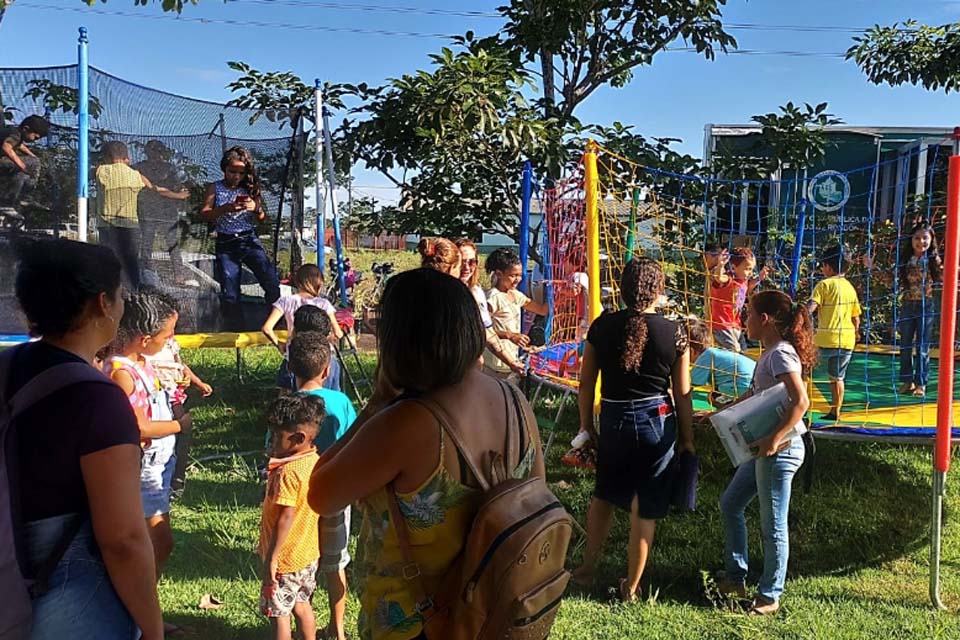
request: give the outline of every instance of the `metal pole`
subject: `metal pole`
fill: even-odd
[[[345,307],[347,306],[347,299],[341,229],[337,207],[335,173],[332,148],[332,139],[330,131],[328,110],[323,109],[322,115],[323,131],[328,178],[330,193],[330,201],[333,214],[333,224],[337,265],[337,274],[341,300],[341,304]]]
[[[89,77],[88,54],[88,33],[86,27],[80,27],[78,45],[78,144],[77,205],[78,239],[83,242],[87,242],[88,230],[89,170]]]
[[[588,308],[590,324],[601,314],[600,247],[599,194],[599,179],[597,167],[597,146],[595,142],[589,141],[584,159],[585,173],[586,254],[589,285]],[[600,375],[596,382],[594,414],[598,414],[601,396],[600,391]]]
[[[632,190],[632,194],[626,243],[627,245],[626,249],[625,264],[633,260],[636,247],[637,223],[641,192],[639,186],[634,186]]]
[[[945,246],[940,334],[940,350],[937,407],[937,427],[934,453],[932,515],[931,520],[931,557],[930,598],[935,607],[942,609],[946,608],[940,597],[940,570],[943,497],[945,493],[946,475],[950,466],[954,381],[954,368],[958,275],[960,268],[960,219],[960,155],[952,155],[949,161],[949,171],[947,201],[947,220],[944,242]],[[954,130],[955,145],[960,139],[960,126]]]
[[[218,125],[221,141],[222,153],[225,154],[228,148],[227,145],[227,141],[225,123],[225,118],[223,113],[220,113],[218,120]]]
[[[326,274],[325,239],[325,201],[323,193],[323,155],[324,149],[322,131],[322,95],[320,79],[315,79],[314,127],[316,176],[315,183],[315,205],[317,217],[316,226],[317,264],[322,273]]]
[[[522,270],[519,288],[524,294],[528,293],[529,278],[528,277],[530,214],[532,195],[532,167],[530,161],[525,161],[522,176],[522,195],[519,240],[519,257]]]

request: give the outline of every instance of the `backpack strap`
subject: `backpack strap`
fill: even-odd
[[[31,379],[10,398],[9,393],[9,376],[14,359],[20,347],[16,347],[0,353],[0,396],[3,402],[3,410],[10,429],[15,418],[45,398],[60,390],[76,384],[86,382],[114,384],[109,378],[87,363],[65,363],[51,367]],[[56,544],[30,581],[28,587],[29,595],[34,599],[47,592],[49,579],[69,546],[88,518],[88,513],[85,511],[77,514],[69,520]]]
[[[412,546],[406,521],[400,510],[399,501],[392,481],[386,486],[388,508],[393,521],[403,559],[402,575],[414,597],[416,610],[426,621],[433,615],[429,613],[434,609],[435,604],[433,598],[427,595],[419,565],[413,557]]]

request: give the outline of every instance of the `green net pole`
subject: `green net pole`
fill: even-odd
[[[625,263],[629,262],[633,259],[635,250],[636,240],[637,218],[640,200],[640,188],[635,186],[632,190],[632,197],[628,230],[626,241],[626,254]]]

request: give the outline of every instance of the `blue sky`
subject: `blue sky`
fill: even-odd
[[[331,81],[376,83],[429,65],[427,55],[447,43],[443,38],[328,31],[316,29],[384,30],[424,34],[493,33],[501,23],[495,17],[431,15],[424,9],[492,13],[499,2],[474,0],[341,0],[333,3],[314,0],[201,0],[200,6],[186,8],[182,20],[161,12],[159,6],[133,7],[133,0],[112,0],[91,10],[80,0],[17,0],[0,25],[0,63],[4,66],[39,66],[71,63],[75,60],[77,26],[86,25],[91,33],[90,63],[130,81],[204,99],[225,100],[231,96],[224,86],[233,76],[224,63],[239,59],[265,70],[291,70],[308,82],[316,77]],[[662,53],[651,68],[638,70],[632,83],[624,89],[601,89],[577,112],[582,121],[631,123],[644,135],[682,137],[684,151],[700,156],[704,124],[747,122],[752,114],[770,112],[785,101],[830,102],[830,110],[849,124],[939,126],[960,125],[960,98],[911,87],[875,87],[866,82],[855,65],[840,58],[769,55],[728,55],[710,63],[689,52]],[[724,14],[728,23],[858,28],[912,18],[932,24],[960,20],[960,2],[929,0],[730,0]],[[849,46],[852,34],[841,31],[731,29],[743,50],[841,53]],[[357,181],[375,195],[384,181],[373,174],[361,174]],[[282,23],[298,27],[252,26],[243,22]],[[391,8],[418,8],[418,13],[387,11]],[[348,8],[363,4],[380,8],[366,11]]]

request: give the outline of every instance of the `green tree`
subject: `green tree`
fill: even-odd
[[[556,115],[564,122],[573,117],[578,106],[602,86],[622,87],[631,82],[635,68],[651,65],[657,55],[670,49],[692,50],[712,61],[718,51],[724,52],[736,46],[736,39],[723,30],[721,8],[727,0],[606,0],[512,0],[498,10],[506,19],[503,43],[520,52],[526,62],[536,64],[543,81],[541,104],[547,118]]]
[[[846,53],[846,58],[854,61],[872,83],[894,86],[905,84],[919,85],[929,90],[943,90],[947,92],[960,90],[960,56],[956,55],[960,47],[960,22],[936,26],[921,25],[911,20],[901,24],[895,23],[889,26],[876,25],[854,39],[853,44]]]
[[[196,5],[199,0],[133,0],[134,6],[146,6],[154,2],[159,3],[165,12],[175,12],[180,13],[187,4]],[[90,6],[95,6],[98,2],[98,0],[80,0]],[[107,0],[99,0],[99,3],[106,3]]]

